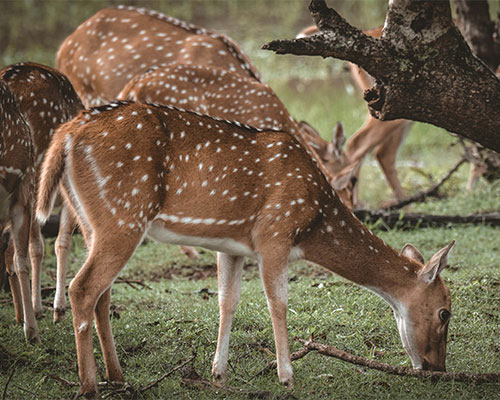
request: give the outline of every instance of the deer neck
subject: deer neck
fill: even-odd
[[[306,259],[322,266],[343,277],[376,293],[385,299],[395,309],[411,288],[415,286],[419,269],[419,265],[401,254],[375,235],[365,226],[347,209],[339,204],[328,216],[324,215],[312,229],[306,241],[300,244]]]

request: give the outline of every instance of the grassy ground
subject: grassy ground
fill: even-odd
[[[114,284],[112,322],[119,356],[126,378],[137,390],[195,355],[193,361],[151,389],[137,394],[137,398],[246,398],[267,394],[271,398],[320,399],[324,398],[500,399],[500,384],[475,385],[456,383],[442,383],[391,376],[314,354],[293,363],[297,386],[289,392],[279,385],[275,372],[255,376],[275,356],[270,319],[256,266],[249,260],[245,269],[241,303],[234,321],[230,351],[229,386],[242,391],[229,391],[190,385],[188,378],[199,377],[210,379],[211,362],[215,349],[218,318],[214,253],[204,250],[200,261],[187,260],[176,247],[146,242],[136,252],[121,274],[122,278],[142,280],[147,286]],[[449,371],[500,372],[500,245],[498,229],[484,226],[459,226],[383,232],[375,229],[375,233],[398,249],[410,241],[428,258],[452,239],[457,240],[450,267],[443,274],[451,290],[453,313],[449,339],[447,365]],[[289,333],[293,351],[300,347],[293,337],[307,338],[311,333],[320,341],[360,355],[396,365],[411,365],[404,352],[390,308],[378,297],[318,267],[297,263],[290,267]],[[0,293],[0,392],[5,399],[38,399],[71,398],[77,389],[57,380],[53,376],[77,382],[76,357],[70,311],[61,325],[53,326],[50,312],[53,292],[47,291],[44,301],[47,306],[44,318],[39,320],[42,345],[32,346],[25,343],[21,327],[15,324],[9,293]],[[340,63],[259,52],[257,42],[243,40],[234,33],[262,71],[265,80],[271,85],[296,118],[308,120],[328,139],[335,121],[342,120],[349,136],[362,125],[367,110]],[[450,135],[429,125],[415,124],[400,152],[398,170],[405,189],[411,193],[427,187],[447,171],[460,158],[460,150]],[[440,214],[465,214],[500,210],[500,184],[480,183],[477,191],[471,194],[464,191],[469,167],[463,165],[443,188],[444,199],[411,206],[410,210]],[[360,194],[366,206],[377,207],[391,197],[374,159],[369,156],[362,170]],[[53,286],[55,273],[53,241],[48,240],[42,286]],[[75,237],[69,275],[73,276],[86,258],[81,238]],[[32,51],[8,62],[30,59],[35,61],[52,60],[55,54]],[[97,338],[95,338],[95,351],[102,375],[103,366]],[[291,36],[280,32],[267,38]]]

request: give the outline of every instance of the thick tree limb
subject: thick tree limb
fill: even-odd
[[[393,0],[389,5],[384,32],[380,39],[369,37],[348,23],[335,11],[327,7],[324,0],[312,0],[310,6],[311,13],[321,32],[313,36],[292,40],[275,40],[262,47],[281,54],[318,55],[343,59],[359,65],[377,80],[375,86],[364,94],[372,115],[384,121],[401,118],[431,123],[475,141],[493,150],[500,151],[500,82],[488,67],[473,54],[451,19],[451,9],[448,1]]]

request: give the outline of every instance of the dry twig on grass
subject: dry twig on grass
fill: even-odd
[[[400,209],[412,203],[417,202],[423,202],[426,198],[431,197],[437,197],[439,189],[463,163],[467,161],[466,157],[462,157],[439,181],[426,191],[420,192],[395,204],[387,206],[382,208],[382,210],[395,210]]]
[[[444,381],[454,381],[474,383],[491,383],[500,382],[500,373],[491,373],[479,374],[464,372],[457,372],[427,371],[399,366],[398,367],[370,359],[354,355],[342,350],[336,348],[332,346],[326,345],[309,340],[296,339],[304,344],[304,348],[292,354],[292,361],[303,357],[312,351],[316,351],[320,354],[337,358],[350,363],[378,370],[384,372],[401,376],[406,376],[422,378],[429,378]],[[274,361],[268,364],[259,374],[276,367],[276,362]]]

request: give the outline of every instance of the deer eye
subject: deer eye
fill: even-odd
[[[451,314],[448,310],[444,309],[441,309],[439,312],[439,316],[440,320],[444,323],[450,318]]]

